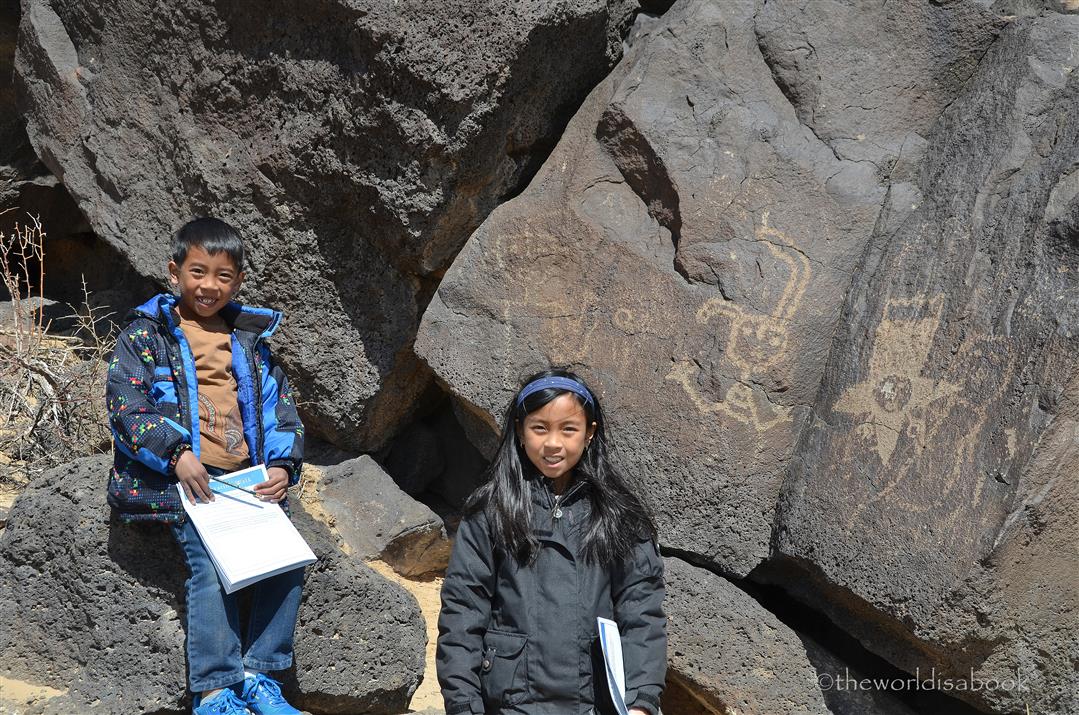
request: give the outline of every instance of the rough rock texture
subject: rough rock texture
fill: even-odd
[[[166,528],[110,525],[102,490],[110,460],[102,455],[57,468],[32,484],[16,503],[0,541],[0,659],[3,675],[67,689],[67,695],[43,704],[45,713],[174,711],[182,710],[185,685],[182,558]],[[391,713],[403,711],[422,674],[425,637],[422,619],[412,596],[363,565],[337,552],[326,529],[296,508],[293,518],[320,560],[308,569],[297,632],[296,655],[299,669],[285,678],[296,703],[314,713]]]
[[[408,348],[437,276],[484,215],[534,171],[574,108],[619,57],[620,31],[634,5],[627,0],[584,0],[568,3],[453,0],[375,3],[366,8],[341,0],[280,5],[271,12],[253,0],[202,1],[167,7],[139,0],[87,5],[77,0],[31,0],[25,3],[19,38],[16,82],[36,153],[69,190],[95,231],[147,276],[163,275],[169,234],[194,215],[215,214],[238,226],[250,245],[249,279],[243,299],[282,307],[288,316],[277,347],[302,391],[309,428],[344,446],[375,450],[399,427],[427,376]]]
[[[1075,398],[1073,381],[1079,318],[1079,125],[1074,109],[1079,99],[1079,17],[1049,14],[1012,23],[983,57],[963,92],[941,115],[929,137],[925,162],[903,221],[882,221],[853,283],[822,388],[783,495],[775,539],[783,581],[841,621],[871,648],[906,670],[933,665],[955,677],[1027,681],[1029,690],[1003,687],[956,694],[995,712],[1078,712],[1079,682],[1074,666],[1079,647],[1076,572],[1076,490],[1054,476],[1075,460],[1071,443],[1075,416],[1062,414],[1064,403]],[[808,570],[811,580],[800,577],[791,568]]]
[[[74,233],[85,227],[85,222],[71,198],[35,154],[25,130],[25,118],[16,106],[16,94],[13,82],[15,53],[20,14],[19,0],[1,0],[0,5],[0,232],[10,235],[15,224],[27,224],[32,216],[39,216],[47,231],[58,235]]]
[[[694,567],[676,558],[666,558],[665,563],[667,594],[665,608],[669,621],[669,677],[691,691],[710,712],[767,713],[771,715],[804,715],[829,713],[818,682],[818,675],[808,658],[805,647],[799,636],[749,596],[725,579],[706,570]]]
[[[660,19],[642,23],[622,64],[592,94],[570,125],[553,155],[524,194],[496,210],[474,235],[443,280],[420,328],[416,349],[455,392],[491,416],[502,410],[519,375],[552,362],[581,366],[605,401],[627,470],[651,497],[667,544],[709,559],[725,572],[744,576],[767,555],[776,499],[802,424],[816,394],[846,290],[878,217],[891,171],[902,169],[903,146],[919,146],[916,130],[893,118],[896,113],[924,118],[948,102],[954,89],[912,72],[910,96],[886,92],[894,73],[884,60],[864,68],[860,81],[880,84],[879,108],[856,116],[840,111],[820,114],[818,131],[781,74],[804,71],[783,52],[795,41],[782,32],[768,5],[755,28],[753,2],[679,2]],[[933,40],[958,57],[923,57],[958,76],[970,70],[965,51],[990,43],[996,25],[965,2],[962,12],[976,18]],[[850,56],[871,47],[884,58],[898,52],[905,40],[869,31],[880,12],[904,16],[912,3],[897,3],[859,19],[860,32],[843,40]],[[851,98],[850,78],[838,71],[821,73],[818,92]],[[899,24],[929,32],[941,21],[932,12],[960,12],[938,8],[909,16]],[[838,151],[841,136],[880,147]]]
[[[319,482],[319,492],[323,509],[332,517],[334,526],[350,549],[353,556],[366,559],[379,558],[404,576],[416,576],[446,569],[450,553],[450,544],[442,520],[433,511],[404,492],[382,468],[368,455],[326,468]]]
[[[593,92],[532,184],[482,224],[446,275],[421,324],[415,348],[442,379],[492,424],[522,374],[552,362],[578,367],[599,391],[617,435],[623,463],[658,511],[664,544],[730,573],[775,580],[831,616],[869,648],[905,670],[1012,680],[1014,686],[954,694],[992,712],[1075,711],[1075,599],[1056,589],[1052,605],[1027,614],[1029,595],[1013,583],[1036,553],[1077,573],[1074,550],[1049,557],[1075,522],[1066,519],[1025,555],[1004,529],[1038,492],[1018,489],[1075,366],[1079,200],[1076,106],[1079,19],[1047,10],[1022,18],[1002,18],[981,2],[885,3],[872,7],[829,2],[749,3],[685,1],[637,30],[622,65]],[[1049,510],[1073,514],[1074,498],[1058,486]],[[1037,695],[1014,687],[1016,671],[1039,682]]]

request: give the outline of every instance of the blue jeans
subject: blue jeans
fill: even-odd
[[[293,658],[293,638],[301,597],[304,569],[299,568],[270,577],[231,594],[224,593],[217,572],[193,524],[186,519],[182,523],[173,525],[173,533],[185,556],[190,575],[186,582],[187,632],[186,639],[190,689],[196,693],[225,687],[243,681],[245,668],[266,671],[282,670],[291,666]],[[238,601],[242,594],[251,594],[249,619],[242,640]]]

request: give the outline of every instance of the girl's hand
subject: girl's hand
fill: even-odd
[[[271,467],[267,469],[268,475],[268,480],[255,486],[254,490],[262,500],[273,502],[279,502],[286,496],[289,483],[289,476],[288,471],[280,467]]]
[[[191,450],[186,450],[181,455],[176,464],[175,473],[188,499],[193,503],[200,501],[211,502],[215,499],[209,484],[209,476],[205,468]]]

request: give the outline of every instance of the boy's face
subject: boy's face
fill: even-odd
[[[244,276],[228,253],[223,251],[216,254],[210,254],[200,246],[191,246],[182,264],[178,265],[172,260],[168,265],[171,283],[179,288],[181,308],[189,314],[205,318],[215,315],[229,302],[239,289]]]

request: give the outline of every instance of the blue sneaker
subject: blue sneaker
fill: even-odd
[[[243,684],[242,697],[248,709],[255,715],[302,715],[302,713],[287,702],[282,695],[279,682],[259,672],[255,677],[246,677]]]
[[[196,696],[192,711],[193,715],[249,715],[250,713],[244,702],[239,699],[231,689],[226,688],[210,699],[202,701],[201,697]]]

